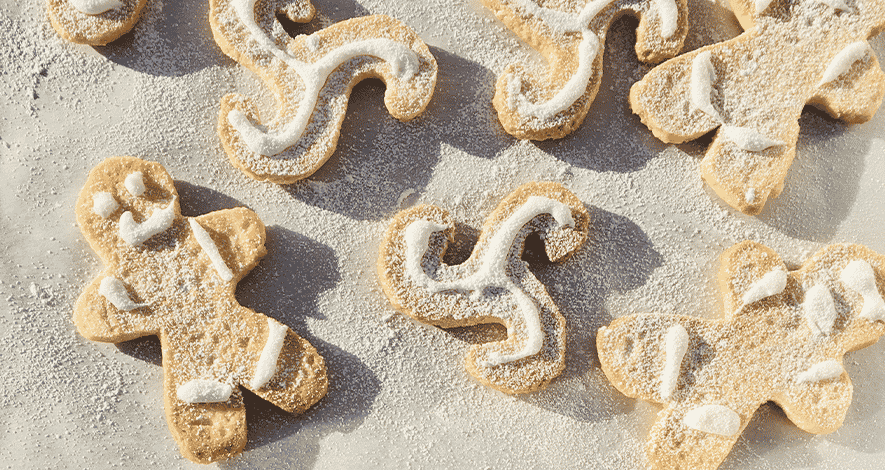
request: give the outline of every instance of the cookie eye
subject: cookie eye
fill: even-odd
[[[111,193],[107,192],[98,192],[93,195],[93,212],[103,218],[108,218],[119,206]]]
[[[134,172],[128,175],[124,181],[124,185],[130,194],[135,197],[139,197],[145,193],[146,189],[143,179],[143,173],[139,171],[140,172]]]

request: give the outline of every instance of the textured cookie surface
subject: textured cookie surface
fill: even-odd
[[[139,18],[148,0],[47,0],[48,14],[52,25],[60,36],[75,43],[93,45],[105,45],[115,40],[132,29]]]
[[[659,139],[673,144],[692,140],[719,128],[701,164],[701,176],[726,203],[747,214],[757,214],[768,200],[780,194],[785,177],[794,157],[799,131],[798,119],[805,104],[813,104],[837,118],[853,123],[864,122],[873,116],[885,95],[885,77],[867,40],[885,29],[885,0],[861,0],[845,2],[841,0],[732,0],[731,4],[746,32],[732,40],[708,46],[668,61],[655,68],[631,89],[630,100],[633,110]]]
[[[573,194],[557,183],[530,183],[522,186],[505,198],[486,220],[480,237],[470,258],[460,265],[448,266],[441,259],[454,235],[454,224],[447,212],[435,206],[423,205],[399,213],[391,223],[381,245],[378,263],[379,281],[394,307],[420,321],[446,328],[497,322],[507,327],[508,336],[505,340],[471,347],[464,364],[470,374],[484,384],[507,393],[530,392],[546,386],[564,368],[566,331],[565,320],[543,286],[521,258],[526,237],[533,233],[540,233],[550,261],[562,261],[580,247],[587,238],[590,217],[582,202]]]
[[[273,119],[261,118],[255,104],[244,95],[230,94],[222,99],[218,125],[219,136],[232,163],[253,178],[280,183],[290,183],[309,176],[322,166],[335,150],[350,93],[355,84],[366,78],[380,78],[386,83],[385,104],[392,116],[404,121],[414,118],[424,110],[433,94],[437,73],[437,65],[428,48],[412,29],[389,16],[375,15],[343,21],[313,34],[289,38],[275,15],[282,14],[296,22],[308,22],[314,17],[315,9],[309,1],[210,0],[210,21],[216,42],[227,55],[259,75],[275,95],[278,109]]]
[[[244,207],[219,211],[193,218],[182,217],[172,179],[161,165],[130,157],[116,157],[105,161],[92,170],[76,204],[77,220],[88,242],[107,267],[81,295],[75,307],[74,320],[79,332],[88,339],[106,342],[118,342],[148,335],[158,335],[162,346],[165,404],[168,424],[185,457],[203,463],[229,458],[242,450],[246,442],[245,410],[240,385],[287,411],[299,414],[318,401],[328,389],[324,360],[309,343],[277,321],[240,305],[234,295],[236,285],[265,254],[265,227],[254,213]]]
[[[524,139],[540,140],[560,138],[574,131],[583,121],[598,91],[602,77],[602,66],[606,32],[615,18],[626,13],[640,17],[637,33],[636,52],[641,61],[656,62],[675,55],[682,47],[688,28],[686,0],[483,0],[484,4],[509,28],[544,56],[549,65],[545,74],[530,70],[520,63],[510,64],[498,80],[493,102],[504,129],[513,136]]]
[[[859,245],[831,245],[818,252],[798,270],[789,272],[775,252],[755,242],[742,242],[723,253],[719,281],[724,298],[725,317],[715,321],[680,315],[635,314],[620,318],[598,332],[597,343],[602,369],[615,387],[624,394],[663,405],[648,437],[647,452],[654,469],[715,469],[723,461],[759,406],[773,400],[798,427],[811,433],[828,433],[840,428],[851,403],[852,383],[842,364],[844,353],[874,344],[885,331],[885,257]]]

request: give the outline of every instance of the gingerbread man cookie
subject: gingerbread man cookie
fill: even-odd
[[[148,0],[48,0],[48,12],[51,24],[61,37],[75,43],[93,45],[105,45],[117,39],[124,34],[130,31],[139,18]]]
[[[520,187],[503,200],[487,219],[473,253],[463,264],[447,266],[441,261],[449,242],[454,239],[454,223],[447,212],[435,206],[423,205],[406,210],[396,215],[389,227],[381,245],[378,263],[378,276],[383,289],[394,307],[420,321],[445,328],[497,323],[507,326],[508,338],[502,341],[473,346],[466,357],[465,365],[469,373],[484,384],[507,393],[525,393],[543,388],[564,369],[566,330],[565,320],[539,280],[533,275],[521,257],[526,237],[533,233],[540,233],[550,261],[562,261],[580,247],[587,238],[590,217],[582,202],[558,183],[530,183]]]
[[[873,116],[885,95],[885,77],[867,40],[885,28],[885,0],[731,0],[732,7],[745,30],[738,38],[703,48],[670,60],[655,68],[631,89],[630,100],[633,110],[660,140],[670,143],[679,143],[695,139],[719,128],[701,164],[701,176],[725,202],[744,213],[757,214],[768,199],[779,195],[794,155],[799,132],[798,120],[804,106],[810,104],[820,108],[836,118],[852,123],[864,122]]]
[[[309,0],[210,0],[210,21],[216,42],[227,55],[259,75],[275,95],[279,108],[274,119],[261,120],[254,102],[242,95],[230,94],[222,98],[218,127],[219,134],[226,152],[235,166],[253,178],[278,183],[290,183],[309,176],[322,166],[335,150],[351,89],[358,82],[367,78],[380,78],[386,83],[385,104],[392,116],[404,121],[414,118],[424,110],[432,96],[436,81],[437,65],[428,48],[412,29],[389,16],[375,15],[343,21],[313,34],[290,38],[276,19],[278,12],[297,22],[309,22],[316,12]]]
[[[641,61],[657,62],[675,55],[682,47],[688,29],[687,0],[483,0],[484,4],[508,27],[544,56],[549,65],[545,78],[533,71],[527,71],[523,63],[510,64],[498,80],[493,102],[505,131],[520,139],[543,140],[560,138],[572,132],[582,123],[598,91],[602,77],[602,63],[606,32],[613,21],[626,12],[640,17],[635,52]]]
[[[240,385],[289,412],[302,413],[325,395],[328,386],[323,359],[311,345],[278,321],[239,305],[234,295],[237,282],[245,276],[264,254],[265,227],[252,211],[242,208],[219,211],[193,218],[182,217],[172,178],[161,165],[126,156],[108,159],[92,170],[76,204],[77,219],[88,242],[107,266],[79,298],[73,316],[79,332],[88,339],[105,342],[118,342],[155,334],[161,341],[167,421],[184,457],[203,463],[229,458],[242,450],[246,442],[246,416]]]
[[[798,427],[812,433],[828,433],[840,428],[851,402],[852,384],[842,364],[844,353],[872,345],[885,331],[885,257],[859,245],[831,245],[821,250],[795,271],[788,271],[781,259],[770,249],[750,241],[733,246],[722,255],[719,283],[725,299],[725,319],[708,320],[682,315],[635,314],[620,318],[598,331],[597,346],[603,371],[618,390],[631,397],[663,404],[649,437],[647,453],[654,469],[716,469],[725,458],[758,407],[770,400],[778,404]]]

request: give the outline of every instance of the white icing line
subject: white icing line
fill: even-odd
[[[71,5],[77,10],[88,15],[97,15],[113,9],[122,7],[123,3],[119,0],[69,0]]]
[[[661,23],[661,34],[664,39],[669,39],[676,31],[678,23],[678,9],[674,0],[656,0],[656,4],[658,8],[658,12]]]
[[[288,330],[286,326],[268,317],[267,321],[268,333],[268,337],[255,368],[255,370],[250,385],[251,390],[257,390],[265,386],[276,372],[278,357],[283,347]]]
[[[430,278],[421,267],[421,260],[426,250],[430,234],[446,227],[421,219],[412,223],[406,229],[404,235],[406,246],[406,271],[415,283],[433,293],[449,290],[471,291],[474,296],[481,296],[484,290],[490,287],[504,288],[514,295],[524,318],[528,337],[522,349],[517,353],[506,355],[495,353],[491,354],[489,360],[482,363],[487,368],[536,355],[543,347],[543,335],[538,308],[532,299],[518,288],[508,276],[506,266],[507,259],[513,242],[521,229],[529,222],[540,214],[551,214],[560,227],[569,226],[574,227],[574,221],[569,207],[561,202],[540,196],[530,196],[526,202],[501,224],[489,242],[488,248],[482,256],[479,269],[467,278],[445,282],[438,282]],[[412,229],[415,223],[421,224]]]
[[[818,85],[820,86],[835,80],[843,74],[847,72],[855,62],[859,61],[865,57],[870,49],[868,42],[864,41],[858,41],[848,45],[835,56],[828,65]]]
[[[804,372],[800,373],[796,379],[800,382],[817,382],[835,379],[841,376],[844,371],[843,367],[837,360],[825,360],[814,365]]]
[[[772,139],[751,128],[727,125],[722,125],[720,134],[726,139],[732,142],[740,148],[747,151],[758,152],[774,146],[782,146],[787,144],[782,141]]]
[[[107,192],[98,192],[93,194],[92,198],[93,200],[93,212],[103,218],[108,218],[119,206],[111,193]]]
[[[589,22],[615,0],[598,0],[588,2],[578,15],[542,7],[527,0],[514,0],[516,4],[530,16],[538,18],[554,32],[558,34],[579,32],[583,35],[578,47],[578,67],[575,73],[556,95],[544,103],[533,103],[520,93],[521,84],[515,76],[508,85],[510,95],[509,104],[523,114],[541,119],[548,119],[572,106],[584,93],[593,73],[593,63],[599,50],[599,37],[589,29]],[[673,0],[658,0],[662,24],[662,29],[670,27],[670,16],[674,12],[679,15]],[[672,3],[673,12],[670,13],[668,3]],[[674,17],[672,29],[676,27]]]
[[[122,281],[114,277],[110,276],[102,279],[98,290],[99,294],[106,298],[117,309],[123,311],[130,311],[142,307],[148,306],[148,304],[142,304],[132,301],[129,295],[125,285]]]
[[[875,279],[875,274],[872,268],[866,261],[860,260],[854,260],[845,267],[841,273],[840,279],[847,287],[861,295],[863,298],[863,305],[860,316],[871,321],[885,320],[885,301],[882,296],[878,291]]]
[[[127,211],[120,216],[119,233],[122,239],[133,246],[138,246],[154,236],[170,228],[175,219],[175,207],[176,199],[174,196],[172,200],[166,208],[155,210],[148,219],[140,224],[134,221],[134,217],[132,213]]]
[[[143,173],[139,171],[130,174],[126,177],[124,181],[124,185],[130,194],[135,197],[139,197],[145,193],[146,189],[143,179]]]
[[[739,415],[729,408],[721,405],[704,405],[691,410],[683,417],[683,423],[688,427],[702,432],[720,435],[726,437],[731,437],[737,434],[740,429],[741,423],[741,419]]]
[[[669,401],[675,391],[677,384],[682,362],[688,348],[689,342],[688,334],[683,326],[677,324],[670,327],[665,338],[665,365],[662,374],[660,393],[663,401]]]
[[[330,74],[343,63],[356,57],[365,56],[377,57],[389,63],[399,80],[407,80],[416,75],[419,68],[419,60],[416,53],[404,45],[388,39],[379,38],[346,44],[331,51],[314,63],[305,63],[278,47],[271,38],[266,35],[255,21],[254,10],[256,0],[233,0],[232,5],[237,15],[260,47],[286,63],[304,82],[305,89],[296,116],[279,131],[269,132],[255,125],[240,110],[232,110],[227,117],[229,123],[240,133],[245,144],[252,152],[267,156],[276,155],[297,142],[303,134],[312,115],[322,88]]]
[[[773,0],[755,0],[755,11],[757,14],[761,13],[769,7]]]
[[[211,261],[214,268],[221,279],[225,281],[231,281],[233,274],[225,262],[219,251],[217,246],[209,234],[194,218],[190,218],[189,221],[190,226],[199,245],[207,254]]]
[[[805,299],[802,305],[805,319],[813,334],[818,335],[828,335],[832,333],[837,314],[835,307],[833,296],[828,288],[822,285],[816,284],[805,293]]]
[[[692,67],[690,79],[690,99],[692,107],[701,111],[718,121],[722,120],[720,115],[713,106],[711,97],[712,91],[712,86],[716,79],[716,71],[712,64],[711,59],[712,55],[710,51],[705,51],[696,55],[692,62]]]
[[[840,10],[849,12],[853,12],[855,10],[849,6],[842,0],[815,0],[819,3],[827,5],[836,10]]]
[[[779,267],[765,274],[761,279],[754,282],[743,296],[742,299],[744,306],[748,305],[768,297],[779,294],[785,289],[788,277],[788,273]]]
[[[176,391],[176,395],[179,400],[192,404],[201,403],[217,403],[227,401],[234,390],[230,385],[211,380],[201,379],[196,379],[188,382],[178,387]]]

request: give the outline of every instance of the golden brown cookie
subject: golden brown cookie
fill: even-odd
[[[716,321],[681,315],[632,314],[618,319],[598,331],[597,346],[603,371],[616,388],[628,396],[664,405],[648,437],[647,454],[654,469],[715,469],[723,461],[758,407],[773,400],[799,428],[814,433],[828,433],[840,428],[852,399],[852,383],[842,365],[844,353],[874,344],[885,331],[885,257],[859,245],[831,245],[819,251],[798,270],[789,272],[780,257],[770,249],[748,240],[729,249],[722,255],[719,282],[724,298],[724,316]]]
[[[679,143],[695,139],[718,128],[701,165],[701,176],[726,203],[747,214],[757,214],[769,198],[779,195],[795,153],[799,130],[798,120],[804,106],[810,103],[837,118],[853,123],[866,122],[873,116],[885,95],[885,77],[867,40],[885,29],[885,0],[731,0],[732,7],[745,30],[743,34],[729,41],[708,46],[668,61],[655,68],[631,88],[630,101],[633,110],[660,140],[670,143]]]
[[[240,305],[234,296],[236,285],[265,254],[265,227],[253,211],[243,208],[218,211],[193,218],[182,217],[172,178],[161,165],[130,157],[112,157],[92,170],[76,204],[77,221],[90,245],[107,266],[78,299],[73,318],[79,332],[88,339],[105,342],[119,342],[149,335],[158,335],[162,346],[165,404],[168,424],[184,456],[200,464],[225,459],[241,452],[246,442],[246,417],[240,385],[292,414],[303,412],[324,396],[328,387],[323,357],[307,342],[278,321]]]
[[[482,0],[484,4],[510,29],[544,56],[549,65],[545,77],[519,63],[510,64],[498,80],[493,102],[505,131],[520,139],[543,140],[560,138],[574,131],[583,121],[598,91],[602,77],[602,66],[606,32],[613,21],[624,14],[631,14],[640,18],[635,49],[640,61],[657,62],[673,56],[681,49],[688,30],[687,0]]]
[[[47,7],[51,23],[60,36],[72,42],[91,45],[105,45],[115,40],[124,34],[130,31],[139,18],[148,0],[48,0]]]
[[[436,81],[437,65],[428,48],[412,29],[389,16],[375,15],[343,21],[310,35],[288,36],[276,18],[276,14],[284,14],[292,21],[304,23],[313,19],[316,10],[308,0],[274,1],[234,0],[210,0],[210,21],[216,42],[227,55],[259,75],[275,95],[278,109],[273,119],[259,117],[256,104],[244,95],[230,94],[222,99],[217,131],[233,165],[253,178],[278,183],[290,183],[311,175],[325,163],[335,150],[350,93],[355,84],[366,78],[378,78],[386,82],[385,105],[394,118],[404,121],[414,118],[424,110],[432,96]]]
[[[435,206],[423,205],[398,213],[391,223],[382,242],[377,266],[380,285],[396,309],[420,321],[445,328],[497,323],[507,327],[507,340],[472,346],[464,362],[468,372],[485,385],[507,393],[525,393],[545,387],[564,367],[566,322],[544,287],[521,258],[526,237],[533,233],[540,233],[549,259],[555,262],[564,260],[581,246],[588,236],[590,217],[582,202],[559,183],[530,183],[522,186],[505,198],[487,218],[480,237],[469,259],[460,265],[448,266],[441,259],[454,235],[454,224],[447,212]]]

